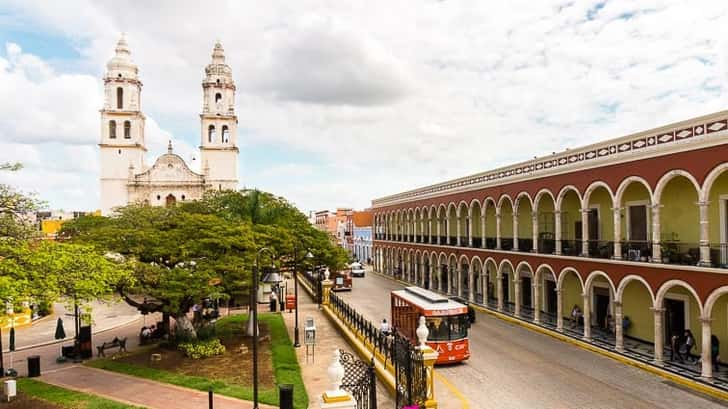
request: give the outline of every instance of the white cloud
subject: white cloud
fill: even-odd
[[[77,71],[65,72],[12,46],[0,60],[0,94],[13,96],[0,100],[0,144],[32,144],[41,162],[47,160],[46,143],[93,147],[97,140],[101,87],[99,79],[120,31],[126,31],[144,85],[143,106],[148,117],[147,130],[151,155],[163,152],[174,128],[174,149],[187,159],[196,153],[202,75],[215,39],[221,38],[238,87],[237,105],[242,149],[278,146],[322,159],[323,164],[285,163],[272,156],[273,169],[257,174],[241,174],[241,183],[280,193],[306,209],[348,205],[365,208],[372,198],[466,174],[723,109],[728,77],[728,4],[722,1],[704,2],[698,6],[676,0],[629,1],[625,0],[478,2],[332,2],[315,0],[289,3],[229,2],[206,7],[191,3],[156,2],[143,5],[128,1],[79,2],[10,2],[8,9],[14,19],[70,40],[81,56]],[[306,185],[288,183],[282,175],[297,172]],[[11,40],[23,47],[22,37]]]

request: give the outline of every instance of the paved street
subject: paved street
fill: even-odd
[[[678,387],[659,377],[543,335],[506,322],[479,312],[470,333],[471,359],[465,363],[447,367],[438,367],[437,371],[467,397],[471,408],[710,408],[728,407],[725,402],[720,402],[683,388]],[[370,273],[364,278],[355,278],[352,293],[338,293],[375,323],[389,317],[389,291],[405,287],[398,282]]]
[[[74,320],[72,308],[69,312],[63,303],[55,303],[53,313],[49,316],[40,319],[31,326],[16,329],[16,351],[32,345],[45,344],[54,341],[58,316],[62,318],[67,341],[74,338]],[[137,310],[124,302],[105,303],[99,302],[94,302],[90,304],[92,317],[92,330],[94,334],[137,320],[142,317]],[[4,351],[8,353],[9,341],[9,331],[3,331],[2,338]]]

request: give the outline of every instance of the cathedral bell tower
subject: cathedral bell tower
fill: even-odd
[[[205,69],[205,77],[202,83],[203,93],[203,107],[200,115],[201,123],[201,165],[207,179],[214,189],[237,189],[238,179],[237,117],[235,113],[235,93],[236,89],[232,76],[232,71],[225,61],[224,49],[220,43],[216,42],[212,55],[212,61]]]
[[[115,49],[115,55],[107,64],[107,70],[103,79],[105,90],[104,105],[101,111],[100,168],[101,211],[104,215],[109,214],[114,207],[126,205],[128,201],[127,184],[130,175],[144,170],[144,158],[146,151],[144,136],[145,117],[141,110],[141,101],[140,96],[142,84],[138,78],[138,68],[131,60],[131,53],[123,34]]]

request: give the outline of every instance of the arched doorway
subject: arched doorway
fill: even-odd
[[[172,194],[170,194],[166,196],[165,201],[165,206],[167,207],[171,207],[175,205],[176,205],[176,197]]]

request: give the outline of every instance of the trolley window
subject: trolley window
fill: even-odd
[[[458,340],[467,337],[467,333],[469,326],[468,316],[465,313],[460,315],[452,316],[436,316],[426,317],[426,324],[429,330],[428,341],[445,341]]]

